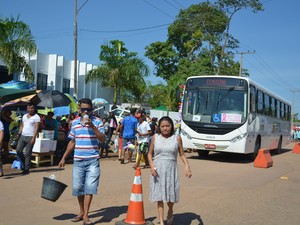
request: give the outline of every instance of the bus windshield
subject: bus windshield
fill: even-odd
[[[247,117],[247,87],[246,82],[241,84],[241,82],[234,85],[214,85],[217,83],[213,83],[213,85],[207,85],[207,83],[201,85],[201,82],[197,82],[196,81],[197,85],[187,85],[184,95],[182,114],[182,120],[187,121],[205,123],[217,123],[226,124],[231,123],[240,124],[245,122]],[[210,77],[209,80],[213,80]]]

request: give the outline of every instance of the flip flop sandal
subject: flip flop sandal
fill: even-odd
[[[83,220],[83,217],[79,216],[74,217],[72,220],[71,218],[71,222],[79,222]]]

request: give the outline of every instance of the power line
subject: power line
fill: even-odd
[[[140,28],[124,30],[98,30],[82,29],[79,30],[87,32],[102,33],[118,33],[133,32],[145,30],[148,30],[156,28],[165,27],[171,24],[169,23],[167,24],[159,25],[155,26]]]
[[[176,0],[173,0],[174,2],[178,4],[181,8],[185,8],[181,3]]]
[[[274,80],[274,78],[269,76],[269,74],[267,74],[260,70],[259,68],[246,58],[244,59],[254,68],[262,75],[264,75],[266,77],[280,85],[282,87],[288,90],[289,90],[289,87],[286,86],[282,84],[283,83],[276,80]]]
[[[174,16],[172,16],[169,14],[163,11],[162,10],[151,3],[145,0],[143,0],[144,2],[148,4],[152,7],[164,14],[173,19],[174,19]]]
[[[290,85],[287,81],[286,83],[287,79],[285,77],[281,76],[275,72],[271,66],[266,62],[261,55],[257,52],[254,56],[254,58],[259,65],[264,69],[272,76],[271,79],[272,80],[273,80],[281,86],[285,88],[286,89],[290,90],[292,85]],[[242,43],[240,43],[241,46],[245,46],[242,48],[252,49],[251,47],[246,45]],[[255,65],[251,64],[252,66],[258,70]],[[247,61],[249,62],[248,59]],[[268,75],[267,76],[270,78]]]
[[[168,1],[166,0],[163,1],[165,2],[174,8],[178,10],[179,10],[181,9],[177,7]]]
[[[277,74],[267,63],[258,53],[257,56],[258,56],[260,60],[259,60],[255,57],[254,57],[259,64],[269,72],[272,77],[276,79],[281,85],[288,89],[290,89],[290,85],[286,83],[284,84],[281,83],[286,80],[287,79],[285,79]]]
[[[102,35],[100,39],[110,39],[126,37],[130,37],[134,36],[143,35],[149,33],[151,33],[163,30],[166,28],[160,28],[158,29],[152,30],[148,30],[143,32],[137,33],[131,33],[125,34],[125,33],[118,35],[115,33],[114,35],[110,35],[103,37]],[[81,40],[99,40],[99,37],[95,38],[87,38],[83,38],[81,34]]]

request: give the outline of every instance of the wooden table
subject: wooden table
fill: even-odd
[[[51,152],[40,152],[42,153],[36,152],[32,152],[32,157],[35,158],[31,160],[31,163],[34,163],[38,168],[40,165],[40,163],[45,163],[50,162],[52,167],[54,163],[54,151],[49,151]]]

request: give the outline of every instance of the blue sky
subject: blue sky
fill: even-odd
[[[249,69],[250,77],[272,91],[278,93],[291,102],[294,97],[295,112],[300,113],[300,47],[299,43],[300,37],[300,16],[299,12],[300,0],[262,0],[266,11],[255,14],[248,10],[242,10],[233,17],[230,33],[241,42],[239,52],[255,51],[255,54],[243,54],[243,68]],[[158,26],[172,23],[181,8],[185,9],[202,1],[192,0],[89,0],[78,12],[78,60],[97,65],[100,63],[98,57],[101,45],[115,39],[123,41],[127,49],[132,52],[138,52],[139,56],[145,59],[146,63],[153,69],[153,63],[144,56],[145,46],[157,41],[165,41],[167,37],[167,26]],[[18,16],[30,26],[40,52],[50,54],[56,54],[64,56],[69,60],[74,59],[74,0],[53,0],[49,1],[35,0],[0,0],[0,17]],[[155,83],[160,82],[158,78],[151,76],[147,79]],[[86,0],[78,0],[78,7],[83,5]],[[240,60],[240,55],[236,55],[236,60]],[[127,30],[139,30],[133,32]],[[151,29],[141,29],[155,27]]]

